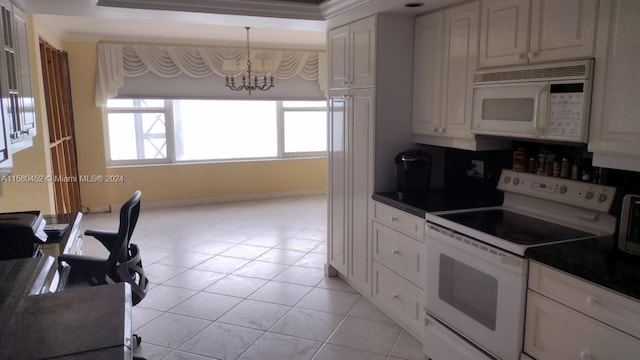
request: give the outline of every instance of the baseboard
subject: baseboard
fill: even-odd
[[[223,203],[241,201],[247,201],[264,200],[282,198],[306,196],[326,194],[327,189],[312,189],[310,190],[292,191],[282,192],[262,193],[235,195],[227,195],[223,196],[173,200],[161,201],[145,201],[143,192],[141,209],[148,209],[172,207],[182,206],[201,205]],[[112,204],[110,209],[118,210],[122,204]]]
[[[115,207],[113,205],[109,206],[104,206],[88,207],[82,206],[82,212],[85,213],[110,213],[112,208],[113,209],[119,209],[122,204],[120,204]]]

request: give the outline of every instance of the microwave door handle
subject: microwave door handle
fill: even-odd
[[[536,113],[534,117],[534,129],[535,135],[539,136],[543,136],[545,133],[546,121],[547,113],[548,91],[549,85],[545,83],[540,89],[538,93],[537,106]]]

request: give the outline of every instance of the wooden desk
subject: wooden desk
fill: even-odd
[[[55,357],[65,359],[132,359],[131,343],[132,333],[131,310],[132,306],[130,285],[125,283],[83,288],[39,295],[29,295],[38,292],[40,284],[57,265],[51,257],[32,258],[0,261],[0,336],[0,359],[47,359]]]

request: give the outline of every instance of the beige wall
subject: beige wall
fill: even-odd
[[[119,204],[128,198],[135,189],[143,190],[143,202],[175,202],[183,200],[196,200],[204,198],[215,200],[268,197],[277,194],[291,194],[322,191],[326,190],[326,159],[296,159],[264,161],[230,162],[217,163],[108,168],[106,164],[104,130],[101,110],[94,105],[94,98],[96,63],[96,43],[78,42],[67,42],[62,45],[69,55],[79,170],[80,175],[120,175],[131,183],[131,188],[125,188],[124,183],[81,183],[82,205],[92,210],[99,211],[109,205]]]
[[[33,146],[13,155],[14,170],[12,175],[33,175],[37,179],[46,179],[47,175],[51,173],[51,162],[50,158],[46,111],[44,100],[42,71],[39,47],[39,37],[56,47],[60,46],[58,38],[37,16],[29,16],[29,31],[30,63],[32,78],[32,87],[35,100],[37,123],[37,134],[33,139]],[[22,183],[2,183],[2,195],[0,199],[0,212],[40,210],[47,214],[55,213],[53,194],[53,188],[51,183],[44,181],[31,181]]]

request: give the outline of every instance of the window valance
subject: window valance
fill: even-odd
[[[119,90],[124,84],[125,77],[137,77],[150,72],[158,76],[166,78],[176,77],[183,74],[195,78],[202,78],[214,75],[222,77],[226,75],[239,75],[239,73],[230,73],[222,70],[225,60],[231,60],[241,62],[246,62],[246,50],[242,48],[228,48],[173,46],[143,45],[100,43],[97,46],[98,66],[96,80],[95,102],[97,107],[105,106],[107,100],[117,95]],[[252,49],[251,53],[252,61],[261,60],[269,60],[276,66],[273,75],[276,79],[289,79],[298,76],[305,80],[318,81],[321,90],[326,91],[326,54],[321,52],[273,50]]]

